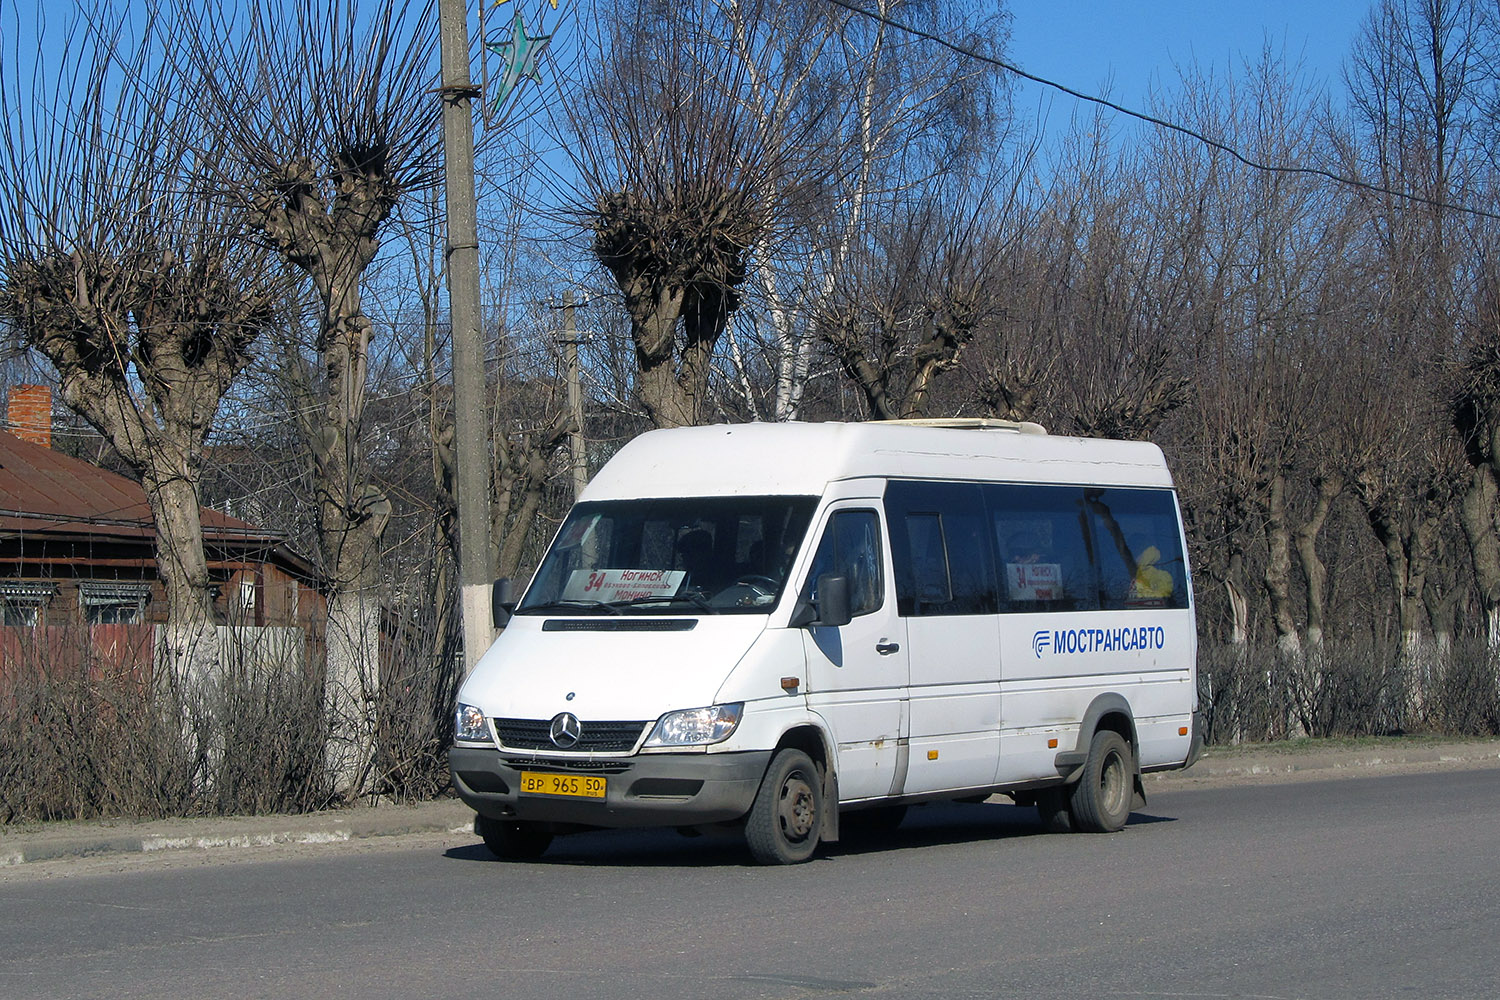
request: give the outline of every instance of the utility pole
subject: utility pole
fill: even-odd
[[[581,342],[575,331],[575,293],[570,289],[564,292],[563,300],[565,357],[567,370],[568,400],[573,419],[573,429],[570,434],[570,446],[574,497],[575,503],[587,485],[588,477],[585,434],[578,347]]]
[[[458,528],[458,562],[466,676],[494,638],[490,594],[493,572],[489,555],[489,447],[483,404],[484,360],[480,330],[479,269],[472,104],[481,94],[471,81],[466,0],[439,0],[446,212],[447,218],[447,273],[453,358],[455,486]]]

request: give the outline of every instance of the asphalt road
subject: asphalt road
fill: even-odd
[[[733,837],[685,839],[671,832],[595,834],[559,840],[541,863],[499,864],[469,835],[425,835],[346,845],[33,865],[0,873],[0,998],[28,998],[558,998],[810,998],[866,995],[953,1000],[1027,997],[1492,998],[1500,975],[1500,767],[1300,782],[1161,787],[1121,834],[1042,835],[1031,811],[993,804],[921,808],[883,845],[831,847],[803,867],[756,868]]]

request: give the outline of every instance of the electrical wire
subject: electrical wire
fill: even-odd
[[[1265,172],[1319,177],[1342,185],[1427,206],[1499,221],[1500,214],[1393,189],[1342,175],[1317,167],[1280,165],[1261,162],[1228,145],[1185,126],[1128,108],[1103,98],[1078,91],[1052,80],[1030,73],[1007,61],[952,42],[937,35],[902,23],[844,0],[826,0],[831,4],[886,25],[901,32],[938,44],[959,54],[999,68],[1027,80],[1059,91],[1075,99],[1101,106],[1128,117],[1183,135],[1225,154],[1249,168]]]

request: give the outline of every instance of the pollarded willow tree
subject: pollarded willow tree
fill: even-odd
[[[380,548],[392,507],[366,460],[366,384],[373,326],[362,299],[362,283],[403,196],[439,183],[442,164],[436,18],[432,7],[394,0],[364,6],[348,0],[194,4],[181,0],[174,7],[189,28],[181,35],[225,149],[223,181],[264,241],[312,284],[319,305],[313,349],[317,369],[293,373],[291,407],[306,445],[317,499],[321,567],[331,588],[328,622],[328,701],[332,718],[331,757],[341,792],[357,794],[367,782],[373,749],[380,626]],[[306,366],[305,354],[290,355],[295,368]]]
[[[197,90],[163,55],[153,13],[144,14],[138,41],[130,41],[130,21],[122,14],[107,11],[71,28],[53,76],[40,64],[29,82],[17,72],[0,75],[0,128],[5,131],[0,166],[0,314],[56,367],[63,400],[98,430],[141,478],[153,514],[159,570],[168,602],[168,653],[178,675],[200,672],[214,658],[213,617],[199,506],[205,444],[224,393],[250,359],[249,346],[276,318],[284,290],[276,260],[248,241],[242,214],[221,193],[205,162],[224,153],[193,100]]]
[[[778,3],[719,3],[714,0],[643,6],[610,0],[597,5],[601,35],[579,61],[587,77],[564,105],[581,200],[573,208],[592,236],[592,254],[614,279],[622,293],[635,352],[637,401],[652,425],[662,427],[691,425],[705,417],[713,354],[741,300],[754,255],[775,244],[809,194],[837,168],[826,147],[833,107],[829,95],[811,99],[803,87],[807,64],[829,40],[828,25],[818,14]]]

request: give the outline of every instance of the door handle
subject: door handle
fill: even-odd
[[[898,652],[900,648],[899,644],[894,642],[881,641],[876,644],[875,649],[880,655],[889,655]]]

